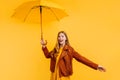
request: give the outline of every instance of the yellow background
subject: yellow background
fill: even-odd
[[[107,72],[103,73],[92,69],[74,60],[73,63],[73,70],[74,72],[72,76],[71,75],[71,80],[120,80],[119,74],[120,70],[120,63],[119,65],[120,57],[120,5],[120,1],[118,0],[50,0],[57,3],[64,7],[69,16],[61,20],[61,22],[53,22],[49,24],[44,25],[43,32],[44,30],[44,37],[48,42],[48,49],[50,49],[51,50],[54,46],[56,40],[56,36],[58,31],[62,30],[66,31],[69,37],[70,42],[74,49],[80,53],[80,54],[97,63],[104,66],[107,70]],[[18,23],[12,20],[11,17],[16,7],[24,2],[30,0],[1,0],[0,3],[0,80],[49,80],[50,76],[49,64],[49,59],[45,58],[41,49],[40,40],[40,28],[38,24],[34,24]]]

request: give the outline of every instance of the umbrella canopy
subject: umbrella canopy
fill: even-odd
[[[53,21],[58,21],[63,18],[67,16],[68,16],[68,15],[62,7],[54,3],[43,0],[40,1],[38,0],[34,1],[29,1],[24,3],[16,8],[14,14],[11,16],[14,17],[24,22],[33,23],[40,23],[41,31],[41,39],[42,37],[42,32],[43,34],[42,29],[42,22],[46,22],[44,23],[48,22],[46,23]]]

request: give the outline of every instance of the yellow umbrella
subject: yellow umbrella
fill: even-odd
[[[16,8],[14,14],[11,16],[17,18],[22,21],[25,22],[36,23],[40,23],[41,31],[41,39],[43,39],[42,22],[42,21],[46,22],[55,21],[53,20],[58,20],[58,21],[63,18],[67,16],[68,16],[68,15],[62,7],[54,3],[43,0],[39,1],[41,0],[37,0],[35,1],[29,1],[24,3]]]

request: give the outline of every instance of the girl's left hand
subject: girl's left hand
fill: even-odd
[[[106,69],[102,66],[99,65],[97,69],[102,72],[106,72]]]

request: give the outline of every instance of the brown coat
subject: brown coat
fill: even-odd
[[[98,64],[94,63],[91,61],[82,56],[74,50],[71,46],[67,45],[65,45],[61,54],[58,62],[59,70],[59,75],[60,77],[64,76],[68,76],[72,75],[73,72],[72,67],[72,59],[74,58],[78,61],[96,70],[97,70]],[[47,47],[41,49],[43,50],[43,51],[46,57],[46,58],[50,58],[51,60],[50,64],[50,68],[51,72],[54,72],[55,68],[56,60],[51,54],[54,52],[49,52],[47,48]]]

